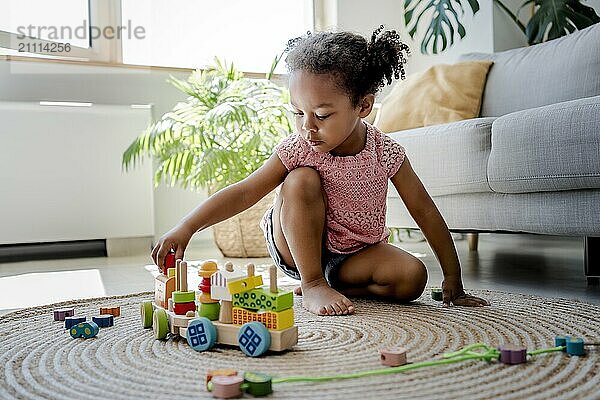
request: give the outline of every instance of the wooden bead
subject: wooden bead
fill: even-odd
[[[243,382],[243,377],[235,375],[237,376],[216,376],[212,378],[212,396],[216,398],[230,399],[231,398],[241,397],[242,395],[241,386]]]
[[[65,325],[65,329],[69,329],[75,325],[86,321],[86,317],[77,317],[73,316],[71,317],[65,317],[65,321],[64,319]]]
[[[94,337],[98,334],[99,330],[98,326],[95,322],[91,321],[92,322],[83,322],[73,326],[70,329],[70,335],[74,338],[78,338],[82,337],[86,339]]]
[[[572,356],[581,356],[585,355],[584,342],[582,338],[571,337],[567,339],[566,344],[566,353]]]
[[[441,288],[432,288],[431,291],[431,296],[433,300],[438,301],[442,301],[443,299],[443,293]]]
[[[262,373],[246,372],[244,375],[244,380],[247,385],[246,392],[252,395],[257,397],[266,396],[272,393],[272,380],[270,376]]]
[[[555,336],[555,347],[562,346],[566,346],[566,344],[568,337],[564,336]],[[565,351],[566,353],[566,348],[562,351]]]
[[[58,309],[53,312],[54,321],[64,321],[66,317],[70,317],[74,316],[74,309],[72,308],[66,308],[62,309]]]
[[[527,351],[526,347],[521,346],[512,344],[506,344],[499,347],[500,355],[500,362],[507,364],[516,364],[525,363],[527,360]]]
[[[239,373],[236,370],[232,369],[217,369],[215,370],[210,370],[207,372],[206,379],[206,383],[210,382],[214,376],[235,376]]]
[[[92,317],[92,321],[96,323],[99,327],[109,327],[114,325],[114,316],[110,314],[106,315],[104,315],[96,316]]]
[[[101,307],[100,310],[99,314],[101,315],[105,315],[110,314],[114,316],[115,317],[119,317],[120,315],[120,306],[117,306],[113,307]]]
[[[220,305],[217,301],[216,303],[200,303],[198,311],[198,315],[201,316],[205,317],[212,321],[218,320],[219,318],[220,309]]]
[[[380,354],[380,360],[382,365],[394,367],[403,365],[407,363],[406,349],[401,347],[395,348],[384,348],[379,350]]]
[[[196,305],[194,301],[190,302],[182,303],[174,303],[173,306],[173,312],[178,315],[185,315],[189,311],[196,311]]]

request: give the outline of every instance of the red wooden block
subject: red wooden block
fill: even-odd
[[[202,293],[206,293],[210,294],[211,292],[211,287],[210,285],[206,285],[200,284],[198,287],[200,291],[204,292]]]
[[[175,251],[171,251],[166,255],[165,259],[164,264],[161,268],[159,268],[164,275],[167,275],[167,269],[170,268],[174,268],[176,264],[175,259]]]
[[[188,302],[184,303],[177,303],[173,304],[173,312],[178,315],[185,315],[189,311],[196,311],[196,306],[195,302]]]
[[[390,366],[392,367],[399,366],[403,365],[407,363],[406,349],[401,347],[397,347],[395,348],[384,348],[379,350],[380,354],[380,358],[382,365]]]
[[[212,396],[216,398],[230,399],[231,398],[241,397],[242,395],[241,386],[244,380],[243,377],[235,375],[237,376],[214,376],[212,379]]]

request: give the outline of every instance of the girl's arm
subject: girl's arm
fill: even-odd
[[[249,208],[282,183],[287,173],[287,170],[277,155],[273,154],[264,165],[243,180],[216,192],[187,215],[171,230],[162,236],[152,252],[152,257],[157,266],[161,266],[164,262],[167,253],[172,249],[176,251],[176,258],[182,258],[186,247],[191,237],[195,232],[203,230],[217,223],[227,219]]]
[[[485,305],[488,301],[471,296],[467,296],[463,289],[459,259],[452,239],[447,226],[439,211],[410,164],[407,156],[401,166],[391,180],[411,215],[423,233],[438,259],[444,275],[443,290],[443,301],[447,305],[451,302],[458,305]]]

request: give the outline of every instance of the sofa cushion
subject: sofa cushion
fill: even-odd
[[[375,120],[374,125],[385,132],[390,132],[446,123],[477,117],[480,111],[482,94],[489,68],[492,63],[488,61],[471,61],[454,64],[441,64],[433,66],[422,72],[413,74],[404,81],[397,82],[392,91],[383,101]]]
[[[390,134],[392,138],[404,146],[411,164],[429,192],[432,196],[461,193],[491,192],[487,180],[487,165],[491,144],[491,125],[495,118],[477,118],[452,123],[403,131]],[[390,196],[399,196],[391,184]]]
[[[488,167],[489,184],[494,191],[504,193],[515,193],[600,188],[600,95],[507,114],[497,119],[492,126],[492,144]]]
[[[558,39],[532,46],[492,54],[472,53],[461,56],[461,60],[490,60],[494,62],[489,72],[482,102],[481,116],[498,116],[517,111],[580,98],[600,95],[600,22],[587,28]]]

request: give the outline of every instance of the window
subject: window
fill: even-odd
[[[274,57],[283,51],[288,39],[302,35],[313,28],[312,1],[302,0],[203,0],[147,0],[143,2],[136,0],[122,0],[122,24],[142,25],[145,29],[148,36],[143,40],[123,40],[123,63],[130,64],[200,68],[212,63],[215,56],[234,63],[238,69],[250,72],[263,72],[269,70]],[[283,71],[283,65],[279,65],[278,72]]]
[[[0,5],[0,54],[15,54],[49,57],[55,56],[122,64],[194,68],[203,68],[217,57],[234,63],[238,69],[248,72],[264,72],[270,69],[273,59],[283,51],[288,39],[304,34],[314,26],[313,0],[81,0],[1,0]],[[70,45],[70,52],[51,52],[32,45],[24,47],[22,43],[52,44],[55,48],[58,43]],[[122,34],[115,38],[116,29],[121,29]],[[283,72],[285,67],[281,64],[276,72]],[[106,28],[112,35],[106,35]]]

